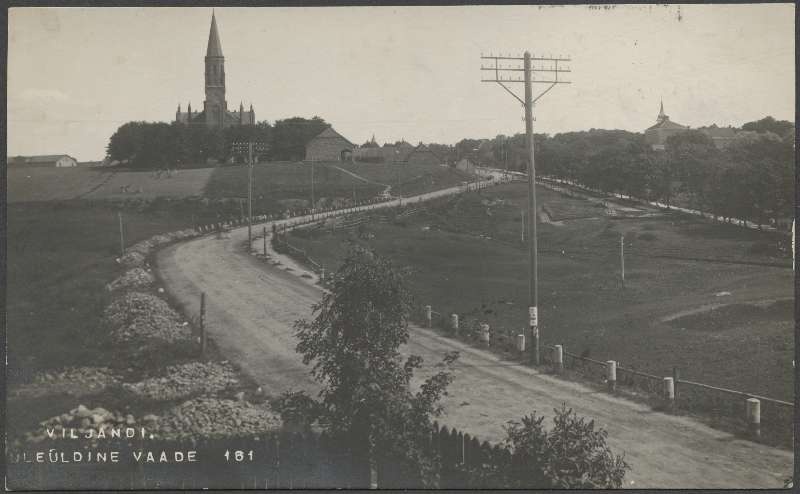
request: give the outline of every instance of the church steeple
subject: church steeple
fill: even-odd
[[[660,103],[660,109],[659,114],[657,118],[657,122],[661,122],[669,119],[669,117],[665,114],[663,104],[663,98]]]
[[[212,10],[212,17],[205,63],[205,91],[206,97],[204,105],[205,119],[207,125],[211,127],[224,127],[227,108],[225,97],[225,83],[224,60],[215,15]]]
[[[209,57],[223,57],[220,39],[217,27],[214,11],[212,9],[212,17],[206,56]]]

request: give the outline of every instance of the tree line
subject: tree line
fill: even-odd
[[[305,144],[328,126],[324,119],[316,116],[310,119],[295,117],[276,121],[273,125],[265,121],[249,126],[233,126],[223,129],[209,128],[204,125],[189,125],[178,123],[148,122],[128,122],[119,127],[111,137],[107,146],[107,159],[138,169],[187,168],[206,165],[207,163],[242,162],[246,161],[246,154],[234,148],[233,143],[252,141],[267,144],[268,150],[256,152],[256,158],[260,161],[297,161],[305,158]]]
[[[720,149],[708,135],[699,130],[690,130],[668,137],[664,151],[656,151],[646,144],[644,135],[625,131],[592,129],[588,131],[563,133],[552,136],[537,133],[534,137],[537,174],[569,180],[603,191],[702,210],[729,221],[734,218],[746,219],[762,225],[793,216],[794,192],[794,123],[767,118],[743,125],[741,133]],[[464,139],[451,148],[449,154],[451,163],[466,158],[483,165],[523,172],[527,167],[528,157],[524,133],[509,137],[500,135],[490,140]]]

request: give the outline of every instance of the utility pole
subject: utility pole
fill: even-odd
[[[242,153],[246,148],[247,154],[248,178],[248,246],[252,245],[252,194],[253,188],[252,184],[253,178],[253,168],[254,164],[253,153],[255,151],[263,152],[268,150],[269,146],[265,143],[255,142],[251,140],[247,142],[238,142],[232,143],[232,149],[237,153]]]
[[[315,202],[314,183],[314,163],[315,162],[311,161],[311,200],[312,216],[313,214],[313,210],[315,206]]]
[[[621,274],[621,279],[622,287],[624,290],[625,284],[625,274],[624,251],[624,232],[620,236],[620,252]]]
[[[119,227],[120,243],[120,248],[121,256],[125,255],[124,233],[123,226],[122,213],[118,212]]]
[[[525,112],[526,132],[526,142],[529,156],[528,179],[528,193],[529,297],[528,317],[532,343],[531,348],[532,364],[539,365],[540,361],[538,317],[538,265],[537,248],[535,180],[534,140],[533,125],[533,107],[540,98],[558,84],[570,83],[569,81],[559,80],[559,74],[572,71],[568,68],[559,67],[559,62],[570,62],[571,58],[553,57],[533,57],[527,50],[522,57],[481,55],[481,60],[490,60],[494,64],[485,68],[482,61],[481,70],[493,72],[494,78],[482,78],[480,82],[493,82],[498,84],[522,104]],[[524,83],[524,100],[508,87],[508,83]],[[534,98],[532,92],[532,83],[550,84],[547,88]],[[544,80],[533,80],[538,73],[550,73]],[[523,79],[514,74],[505,76],[510,72],[523,72]],[[540,63],[538,67],[532,65],[532,60]],[[519,61],[523,61],[523,67],[519,66]],[[544,67],[545,63],[552,64]]]

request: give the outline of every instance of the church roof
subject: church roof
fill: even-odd
[[[214,13],[212,11],[212,17],[208,43],[206,57],[223,57],[220,39],[218,32],[217,26]]]
[[[667,118],[665,118],[654,125],[645,130],[645,131],[662,129],[665,130],[673,130],[688,129],[688,127],[671,121]]]

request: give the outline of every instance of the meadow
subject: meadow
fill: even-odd
[[[539,307],[542,344],[563,344],[568,351],[600,360],[613,359],[630,368],[666,376],[677,366],[683,378],[793,401],[794,324],[791,259],[778,248],[782,240],[778,235],[707,222],[681,214],[620,206],[611,214],[601,205],[538,188],[538,202],[546,212],[539,224]],[[500,344],[523,332],[527,322],[528,290],[528,254],[521,240],[520,210],[527,204],[525,185],[513,183],[424,205],[418,213],[392,222],[372,222],[356,231],[298,230],[289,235],[289,241],[332,270],[341,262],[351,242],[367,245],[408,271],[408,280],[419,307],[429,304],[442,316],[460,313],[463,328],[475,328],[479,322],[488,322],[493,329],[493,341]],[[625,238],[625,285],[621,283],[620,236]]]
[[[127,246],[157,234],[170,232],[191,226],[191,216],[162,211],[142,212],[82,201],[8,205],[8,227],[6,322],[9,378],[16,377],[23,381],[38,370],[74,365],[84,365],[88,362],[114,362],[115,350],[101,347],[105,330],[100,325],[101,314],[111,298],[104,286],[124,270],[115,260],[120,255],[118,211],[123,213],[125,240]]]

